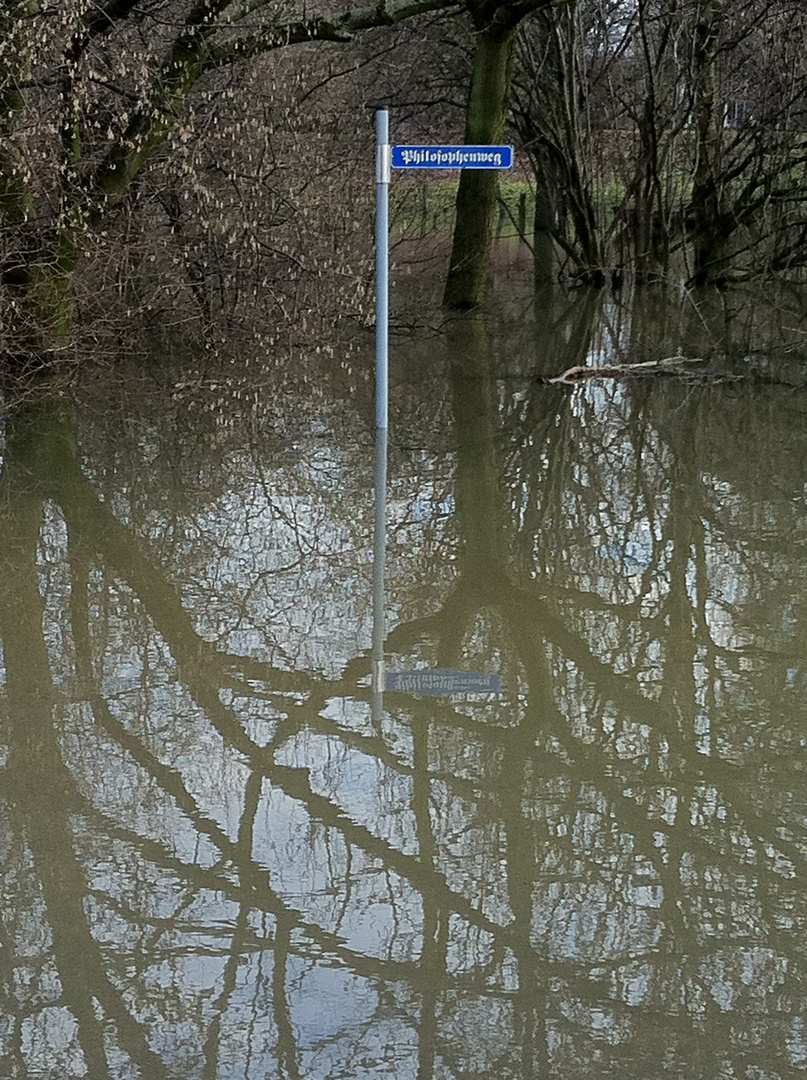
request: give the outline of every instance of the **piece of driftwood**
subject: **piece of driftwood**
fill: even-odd
[[[676,356],[654,361],[648,361],[636,364],[613,364],[598,366],[573,366],[556,377],[542,380],[548,384],[561,385],[575,385],[594,379],[634,378],[654,376],[687,375],[697,371],[697,366],[707,364],[704,358],[691,358]]]

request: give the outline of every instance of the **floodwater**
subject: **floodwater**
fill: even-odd
[[[0,489],[0,897],[0,1076],[14,1080],[230,1080],[376,1078],[780,1078],[807,1071],[807,469],[806,308],[801,297],[730,295],[618,305],[579,295],[538,305],[508,299],[487,313],[393,338],[392,389],[382,545],[373,535],[375,476],[371,341],[336,355],[298,354],[292,363],[167,366],[161,360],[55,400],[30,401],[7,418]],[[539,381],[571,367],[681,355],[703,355],[725,378],[598,379],[570,388]],[[435,696],[385,691],[385,673],[436,670],[498,676],[499,692]]]

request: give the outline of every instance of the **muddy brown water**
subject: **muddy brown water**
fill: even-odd
[[[369,342],[341,355],[187,368],[148,382],[113,378],[56,401],[32,402],[7,418],[0,489],[0,888],[0,1075],[11,1080],[366,1078],[791,1077],[807,1067],[807,391],[801,389],[803,299],[724,296],[616,303],[578,296],[539,305],[508,297],[487,313],[393,335],[383,636],[387,671],[440,669],[498,674],[498,694],[372,696],[374,415]],[[575,365],[642,362],[672,355],[708,356],[732,374],[763,373],[767,381],[599,380],[564,388],[541,382]]]

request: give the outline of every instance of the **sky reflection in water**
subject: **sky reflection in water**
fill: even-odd
[[[746,311],[743,327],[706,308],[599,310],[579,297],[554,311],[459,319],[425,341],[397,344],[387,490],[386,659],[389,669],[439,668],[500,674],[500,694],[449,698],[390,694],[374,709],[371,693],[373,462],[370,384],[316,358],[262,377],[258,408],[242,406],[243,376],[207,378],[193,391],[136,398],[123,386],[95,387],[74,413],[61,401],[29,406],[9,421],[2,476],[0,617],[3,693],[0,721],[0,1076],[46,1078],[472,1077],[692,1076],[785,1077],[807,1067],[804,988],[805,850],[805,403],[795,377],[802,359]],[[756,382],[663,380],[549,387],[536,379],[578,363],[712,350],[730,374],[754,346]]]

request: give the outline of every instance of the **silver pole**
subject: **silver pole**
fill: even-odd
[[[385,638],[385,605],[386,511],[387,449],[388,432],[386,428],[377,428],[375,452],[373,575],[372,675],[371,682],[371,718],[374,725],[379,725],[382,717],[385,682],[384,646]]]
[[[389,263],[389,197],[391,149],[389,143],[389,114],[387,108],[379,108],[376,112],[376,429],[386,429],[388,425],[388,355]]]

